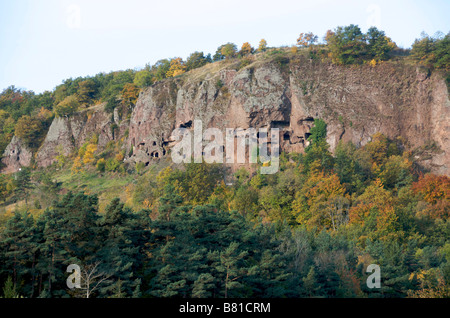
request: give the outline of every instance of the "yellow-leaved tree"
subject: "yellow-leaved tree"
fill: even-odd
[[[170,61],[170,66],[169,70],[166,74],[166,77],[173,77],[178,76],[186,72],[186,66],[182,59],[178,57],[179,58],[175,58]]]
[[[346,194],[346,189],[340,182],[339,178],[336,173],[326,174],[322,171],[315,170],[311,172],[308,178],[301,189],[297,193],[292,205],[294,215],[298,223],[306,225],[306,227],[311,229],[315,227],[319,229],[335,230],[340,226],[347,223],[350,204],[349,198]]]
[[[259,45],[257,51],[260,52],[264,52],[267,48],[267,43],[265,39],[261,39],[261,42],[260,40]]]
[[[248,55],[252,53],[253,53],[253,49],[250,44],[249,42],[244,42],[242,46],[240,52],[243,55]]]
[[[356,200],[353,207],[349,210],[349,223],[350,225],[359,227],[364,234],[364,238],[388,240],[400,237],[403,235],[398,222],[398,217],[395,211],[396,202],[395,198],[389,190],[385,189],[380,179],[376,179]]]

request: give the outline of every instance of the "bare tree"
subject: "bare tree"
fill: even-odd
[[[99,286],[111,277],[111,275],[107,275],[106,273],[99,270],[99,265],[102,263],[98,261],[92,264],[83,266],[83,268],[81,271],[80,282],[81,280],[81,288],[78,290],[82,291],[79,296],[81,297],[90,298],[94,291],[98,289]]]

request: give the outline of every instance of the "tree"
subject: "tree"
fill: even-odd
[[[343,27],[340,26],[336,28],[334,32],[328,31],[325,38],[330,50],[331,57],[333,62],[339,64],[348,64],[361,63],[366,52],[366,44],[364,36],[359,27],[356,25],[351,24],[351,25]]]
[[[311,134],[308,138],[309,144],[305,149],[306,154],[303,158],[303,162],[305,171],[309,171],[314,165],[315,169],[331,171],[333,167],[334,163],[334,159],[332,155],[329,150],[329,146],[327,142],[326,143],[327,126],[326,122],[320,119],[314,119],[314,126],[311,128],[310,133]]]
[[[411,185],[413,175],[410,173],[412,165],[412,162],[408,160],[408,158],[396,155],[391,155],[386,161],[382,167],[382,171],[378,175],[381,181],[385,186],[387,188],[394,189],[392,188],[398,189],[407,185]]]
[[[100,222],[100,234],[104,243],[97,254],[102,263],[98,265],[99,271],[104,273],[105,278],[103,286],[99,288],[99,292],[104,296],[110,295],[116,292],[130,296],[140,287],[141,280],[137,276],[137,271],[141,270],[143,265],[143,248],[146,242],[147,220],[148,216],[143,213],[135,213],[121,203],[119,199],[115,197],[107,207],[104,215]]]
[[[57,117],[67,117],[75,113],[78,109],[80,105],[78,100],[76,96],[72,95],[67,97],[62,101],[54,107],[54,111]]]
[[[8,276],[3,288],[3,297],[8,299],[13,298],[18,298],[19,296],[16,290],[16,285],[17,284],[13,283],[12,278],[11,276]]]
[[[156,81],[160,81],[166,78],[167,73],[169,70],[171,66],[171,61],[170,61],[167,59],[163,59],[158,61],[151,67],[151,73],[154,74]]]
[[[444,36],[439,36],[439,35],[432,37],[425,33],[421,33],[421,38],[415,40],[412,46],[411,53],[411,58],[416,61],[420,64],[429,67],[434,67],[439,69],[443,69],[448,71],[450,68],[450,58],[448,52],[450,48],[450,33]]]
[[[251,187],[241,186],[236,192],[232,202],[231,203],[231,207],[236,210],[240,213],[245,217],[254,217],[257,210],[258,204],[258,192]]]
[[[367,48],[368,54],[376,61],[380,61],[387,60],[389,56],[388,55],[392,50],[396,48],[396,44],[392,40],[386,36],[384,31],[379,30],[375,27],[371,27],[366,34],[366,39],[368,43]]]
[[[28,197],[25,192],[33,187],[33,185],[31,182],[31,169],[28,167],[23,167],[16,173],[15,178],[15,192],[20,196],[24,196],[26,204],[27,204],[27,199]]]
[[[350,207],[350,202],[345,194],[345,187],[341,185],[338,176],[334,174],[327,175],[323,172],[311,171],[309,177],[299,192],[297,192],[296,197],[293,203],[293,209],[297,222],[304,225],[311,229],[315,227],[320,230],[325,229],[335,230],[340,226],[346,224],[348,220],[348,211]]]
[[[249,43],[250,42],[247,42],[243,43],[243,44],[239,53],[243,56],[248,55],[252,53],[253,53],[254,50]]]
[[[149,69],[144,69],[136,73],[135,77],[133,82],[137,87],[142,88],[149,86],[153,84],[153,77]]]
[[[166,77],[173,77],[178,76],[186,72],[186,66],[182,59],[178,57],[179,58],[175,58],[170,61],[170,67],[166,74]]]
[[[262,52],[266,51],[267,47],[267,43],[265,39],[261,39],[261,42],[260,40],[258,48],[257,50],[258,52]]]
[[[122,91],[122,102],[127,106],[131,108],[136,104],[139,95],[140,89],[134,84],[130,83],[126,83]]]
[[[381,133],[375,133],[372,137],[370,142],[364,146],[365,151],[367,151],[370,155],[372,164],[381,165],[385,162],[388,157],[389,145],[389,141],[387,137]]]
[[[89,143],[86,148],[86,150],[83,157],[83,164],[90,164],[94,162],[94,154],[97,149],[97,145],[95,144]]]
[[[203,52],[195,52],[190,54],[186,61],[185,66],[186,64],[186,71],[189,71],[203,66],[207,64],[213,62],[209,53],[206,57]]]
[[[28,147],[33,148],[38,148],[38,143],[42,136],[42,123],[37,118],[33,118],[27,115],[23,115],[17,122],[15,126],[15,135],[25,142]]]
[[[224,59],[225,57],[222,53],[222,48],[226,45],[222,45],[218,47],[214,55],[213,56],[213,60],[214,62],[219,61]]]
[[[229,59],[235,57],[237,52],[237,48],[235,44],[233,43],[228,43],[224,45],[223,45],[221,49],[221,53],[225,58]]]
[[[358,150],[354,144],[350,142],[345,143],[340,140],[335,150],[334,166],[334,170],[339,177],[340,181],[346,188],[349,193],[357,192],[362,188],[363,184],[369,177],[371,164],[370,166],[370,162],[367,169],[367,164],[359,156]]]
[[[399,227],[398,216],[395,210],[395,199],[390,191],[386,190],[380,180],[378,179],[365,189],[364,193],[357,198],[355,204],[350,208],[349,215],[349,223],[359,225],[365,233],[364,236],[372,239],[391,240],[401,238],[404,233]]]
[[[419,198],[429,204],[429,208],[424,212],[432,218],[436,219],[440,218],[443,219],[447,218],[450,214],[450,178],[446,176],[440,176],[432,174],[427,174],[412,184],[412,188],[415,194],[419,196]]]
[[[32,266],[31,262],[35,259],[34,254],[35,250],[33,245],[33,225],[34,223],[33,218],[28,212],[16,212],[6,223],[5,227],[2,231],[1,242],[0,240],[1,245],[5,250],[5,262],[2,266],[1,270],[6,272],[11,277],[13,285],[17,286],[21,279],[26,277],[29,273]]]
[[[199,164],[186,164],[185,171],[177,170],[170,174],[169,181],[175,188],[179,194],[183,197],[184,201],[188,204],[196,205],[205,204],[217,185],[218,185],[223,178],[223,172],[220,165],[214,164],[201,163]]]
[[[241,287],[239,280],[242,276],[246,274],[246,268],[239,264],[243,258],[247,256],[248,252],[244,250],[245,251],[239,251],[239,242],[232,242],[223,252],[218,254],[218,256],[220,263],[216,265],[218,272],[223,273],[224,277],[222,279],[224,298],[228,298],[229,290],[234,289]]]
[[[82,193],[75,194],[69,193],[53,206],[53,211],[64,220],[67,233],[69,240],[65,249],[72,257],[76,258],[83,264],[87,264],[91,263],[96,254],[100,242],[94,238],[98,238],[99,230],[98,223],[99,219],[98,210],[98,197],[94,195],[86,195]]]
[[[208,298],[212,296],[212,291],[215,286],[215,280],[213,276],[211,274],[207,273],[203,273],[199,275],[197,279],[194,283],[192,291],[192,297],[195,298]]]
[[[312,144],[317,143],[326,139],[327,131],[327,125],[325,121],[321,119],[314,119],[314,126],[311,128],[310,133],[308,140]]]
[[[109,277],[105,272],[103,272],[99,269],[99,265],[101,265],[101,262],[96,262],[88,265],[84,265],[81,269],[80,278],[80,286],[81,284],[80,290],[75,290],[86,298],[91,298],[94,292],[102,286]]]
[[[120,104],[115,96],[112,96],[106,101],[105,110],[108,113],[113,113],[115,108]]]
[[[315,294],[318,287],[318,285],[316,279],[316,274],[314,268],[314,266],[311,266],[307,276],[302,279],[305,291],[309,297],[311,297]]]
[[[313,34],[312,32],[307,32],[309,33],[300,33],[299,37],[297,40],[297,45],[303,47],[308,47],[317,43],[318,41],[318,36]]]
[[[79,81],[77,94],[78,100],[82,105],[86,105],[93,101],[94,98],[97,92],[97,89],[96,84],[92,79],[88,79],[80,82]]]

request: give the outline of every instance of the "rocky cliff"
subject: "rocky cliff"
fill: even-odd
[[[2,171],[4,173],[11,173],[19,171],[20,168],[24,166],[30,166],[32,161],[33,155],[32,151],[21,141],[18,137],[14,136],[9,144],[6,148],[3,155],[2,162],[5,167]]]
[[[299,58],[294,60],[257,61],[239,70],[230,65],[220,68],[213,64],[193,72],[187,76],[159,83],[143,91],[131,117],[127,147],[133,154],[128,160],[148,163],[154,158],[166,154],[172,143],[170,135],[174,128],[190,127],[195,119],[202,119],[203,127],[232,128],[264,127],[281,128],[281,141],[283,150],[301,152],[305,147],[314,118],[323,118],[328,124],[328,141],[333,151],[340,140],[350,141],[359,146],[366,144],[374,133],[380,132],[391,138],[402,137],[409,149],[416,149],[434,144],[437,150],[430,156],[416,157],[427,168],[439,174],[450,174],[450,104],[445,81],[437,73],[430,76],[419,68],[399,63],[384,63],[375,67],[367,66],[342,67]]]
[[[324,119],[328,125],[328,141],[333,151],[340,140],[351,141],[359,146],[366,144],[374,133],[380,132],[391,138],[402,137],[409,149],[435,149],[431,155],[420,157],[422,152],[417,152],[417,160],[433,172],[450,175],[450,105],[446,83],[438,73],[430,74],[414,66],[399,62],[388,62],[375,66],[338,66],[302,57],[255,58],[243,67],[239,61],[224,61],[206,65],[176,78],[167,79],[142,90],[129,121],[120,121],[105,113],[101,105],[70,118],[55,119],[43,144],[36,155],[36,163],[42,167],[52,164],[60,146],[66,155],[81,145],[94,131],[99,137],[99,150],[114,137],[111,132],[111,124],[118,124],[122,137],[128,129],[128,135],[123,145],[128,155],[125,159],[129,163],[140,162],[151,164],[152,160],[166,156],[174,143],[170,133],[178,127],[192,128],[192,123],[197,119],[202,120],[204,129],[208,127],[224,128],[280,128],[282,150],[302,152],[307,143],[307,139],[315,118]],[[16,168],[10,146],[5,153],[3,161],[10,172]]]

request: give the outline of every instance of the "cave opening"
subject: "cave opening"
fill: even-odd
[[[290,121],[272,121],[271,124],[271,128],[286,128],[290,126]]]
[[[179,128],[191,128],[192,126],[192,121],[189,121],[183,124],[181,124],[180,123]]]
[[[159,158],[159,152],[155,151],[151,153],[151,157],[154,158]]]

